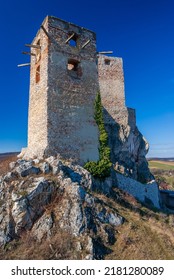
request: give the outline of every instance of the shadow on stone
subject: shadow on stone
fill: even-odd
[[[82,176],[78,173],[74,171],[74,170],[67,166],[63,165],[62,168],[63,173],[64,171],[64,175],[70,178],[71,178],[72,182],[76,182],[80,184],[81,180],[82,180]]]

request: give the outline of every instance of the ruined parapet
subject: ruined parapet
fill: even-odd
[[[29,124],[28,127],[28,147],[25,153],[24,157],[32,157],[45,156],[57,154],[64,158],[72,159],[74,161],[82,164],[88,160],[98,160],[98,129],[94,119],[94,102],[96,94],[98,90],[98,78],[96,60],[96,36],[93,32],[78,26],[59,19],[54,17],[49,16],[44,21],[42,27],[31,44],[39,47],[32,47],[30,82]]]

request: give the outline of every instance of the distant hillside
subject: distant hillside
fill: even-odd
[[[165,161],[170,162],[174,161],[174,157],[166,158],[161,158],[155,157],[153,158],[148,158],[148,161]]]
[[[150,159],[149,164],[150,169],[154,169],[167,170],[174,170],[174,161],[169,161],[155,160],[151,160]]]
[[[3,159],[6,158],[17,155],[21,152],[9,152],[7,153],[0,153],[0,161],[3,157]]]
[[[165,159],[152,159],[148,161],[150,170],[155,177],[155,178],[159,185],[160,189],[170,190],[174,190],[174,162],[173,158],[169,158]]]

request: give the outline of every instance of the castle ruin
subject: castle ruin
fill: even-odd
[[[63,158],[67,158],[78,164],[83,164],[89,160],[96,161],[99,159],[98,148],[99,144],[98,137],[98,128],[94,119],[94,102],[97,92],[100,91],[101,95],[105,125],[109,138],[109,143],[111,150],[111,160],[116,169],[122,173],[136,180],[147,182],[152,179],[145,157],[148,150],[148,144],[137,128],[136,125],[135,110],[125,107],[124,79],[122,59],[114,57],[98,54],[96,48],[96,36],[94,32],[84,28],[52,16],[47,16],[33,41],[31,45],[30,88],[29,113],[28,124],[28,147],[22,150],[21,155],[25,158],[43,157],[58,154]]]

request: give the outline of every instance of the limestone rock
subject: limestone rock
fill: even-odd
[[[100,212],[97,213],[97,218],[103,223],[112,225],[117,226],[121,225],[123,222],[123,218],[118,215],[112,211],[110,209],[109,213],[106,208],[102,208]]]
[[[95,191],[102,193],[104,197],[112,196],[113,187],[117,186],[133,195],[143,202],[148,199],[151,200],[155,207],[159,207],[158,189],[154,181],[144,185],[111,169],[111,176],[102,181],[93,178],[89,172],[79,165],[75,165],[70,162],[62,162],[58,157],[51,157],[42,161],[18,160],[15,164],[11,164],[12,170],[0,179],[0,244],[3,245],[13,240],[16,236],[20,237],[24,231],[30,231],[31,235],[40,242],[44,239],[51,239],[54,235],[56,231],[64,231],[77,239],[79,254],[86,248],[85,254],[83,253],[83,259],[102,259],[103,255],[109,252],[107,248],[108,244],[114,244],[115,240],[116,228],[124,222],[124,218],[119,215],[116,210],[95,195]]]
[[[18,161],[19,163],[19,167],[18,165],[15,169],[15,171],[20,175],[18,176],[25,177],[32,174],[38,174],[40,171],[40,169],[34,166],[33,167],[32,161],[26,161],[22,160],[21,162],[19,161]]]
[[[17,172],[8,172],[4,177],[4,181],[7,182],[9,182],[16,179],[17,177]]]
[[[59,159],[52,156],[46,159],[47,165],[48,163],[50,167],[51,165],[53,175],[55,175],[59,173],[61,171],[62,163]]]
[[[41,165],[40,163],[40,170],[43,172],[41,173],[48,174],[51,170],[49,163],[45,162],[44,161]]]
[[[50,230],[53,226],[54,222],[53,218],[51,214],[44,213],[41,217],[34,225],[32,229],[33,236],[39,240],[37,241],[41,241],[43,237],[49,238],[50,237],[51,239],[51,232]]]
[[[45,206],[50,203],[55,189],[55,187],[53,183],[41,178],[35,182],[33,188],[31,189],[29,188],[26,190],[27,194],[26,194],[20,198],[15,201],[12,210],[12,215],[14,219],[16,225],[15,230],[16,233],[19,234],[21,230],[27,229],[31,229],[31,228],[36,220],[37,219],[43,214],[44,210],[44,206]]]
[[[14,169],[16,165],[16,162],[12,162],[8,164],[10,165],[9,166],[10,170]]]
[[[16,236],[20,237],[23,232],[30,231],[33,237],[40,242],[45,238],[50,239],[54,236],[56,229],[66,231],[73,236],[78,239],[78,251],[80,252],[85,248],[85,252],[84,259],[90,259],[101,258],[104,253],[105,244],[108,244],[110,239],[114,240],[115,232],[114,228],[123,223],[123,218],[107,205],[93,195],[92,191],[93,179],[89,172],[80,166],[69,163],[63,163],[54,156],[41,162],[35,163],[31,161],[18,160],[11,170],[19,175],[14,178],[7,181],[7,174],[0,180],[0,244],[3,245],[13,240]],[[100,244],[100,250],[96,250],[96,244]],[[38,176],[33,168],[33,167],[40,172]],[[100,235],[101,241],[97,242]],[[54,173],[54,168],[58,169]]]
[[[115,170],[117,170],[124,175],[141,182],[146,183],[154,179],[153,175],[150,172],[146,158],[146,155],[148,151],[149,147],[147,142],[143,135],[139,131],[135,124],[129,124],[127,118],[127,122],[123,123],[111,123],[113,124],[107,123],[106,125],[106,129],[108,133],[109,137],[109,143],[111,150],[111,159],[115,167]]]

